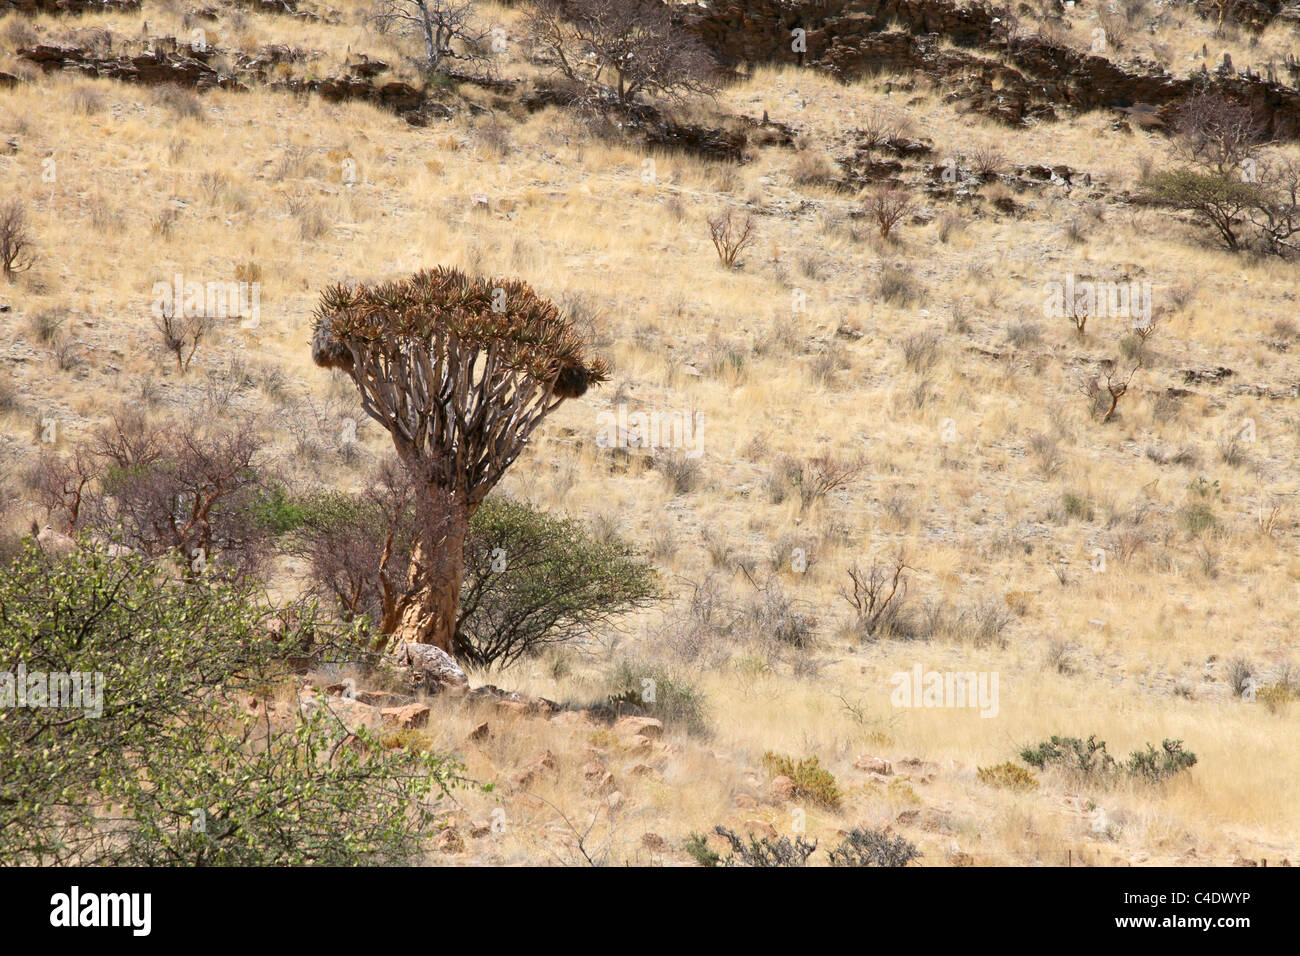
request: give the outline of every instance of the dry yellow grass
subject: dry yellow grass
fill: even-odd
[[[502,489],[578,516],[607,519],[638,546],[659,549],[669,599],[592,647],[473,677],[522,692],[578,701],[604,696],[617,661],[637,657],[689,676],[707,703],[712,735],[701,740],[673,730],[651,759],[631,753],[605,729],[439,707],[429,744],[460,752],[476,779],[510,781],[546,750],[560,767],[535,785],[466,798],[461,825],[500,810],[507,825],[448,860],[514,863],[580,859],[564,818],[592,829],[609,862],[684,863],[680,843],[690,832],[760,820],[789,833],[793,807],[770,800],[760,758],[768,750],[820,758],[849,794],[840,812],[805,807],[807,831],[827,845],[852,825],[891,826],[919,844],[923,863],[1061,864],[1068,849],[1089,862],[1178,863],[1294,858],[1300,850],[1300,705],[1274,712],[1231,695],[1226,662],[1241,656],[1275,679],[1289,662],[1300,611],[1297,400],[1232,393],[1226,385],[1196,385],[1175,410],[1162,395],[1189,369],[1229,366],[1240,382],[1287,390],[1300,381],[1300,351],[1270,348],[1300,291],[1295,267],[1222,254],[1166,213],[1046,190],[1019,196],[1020,217],[996,216],[985,203],[953,209],[962,224],[945,242],[939,221],[902,224],[897,243],[858,242],[850,232],[854,196],[793,182],[794,151],[768,148],[738,168],[602,142],[555,109],[504,119],[505,139],[470,114],[420,130],[368,105],[335,105],[261,90],[205,93],[201,118],[179,118],[144,87],[54,75],[0,92],[0,139],[18,136],[18,152],[0,156],[0,181],[27,201],[41,254],[36,268],[0,291],[4,356],[18,401],[3,414],[0,458],[13,473],[39,446],[39,421],[57,419],[63,443],[75,442],[153,379],[161,408],[194,405],[232,359],[284,374],[285,390],[242,390],[223,413],[259,422],[303,479],[346,488],[360,481],[362,464],[296,455],[293,422],[325,432],[352,416],[370,458],[387,450],[344,386],[310,364],[306,345],[318,290],[339,279],[392,277],[438,263],[522,276],[559,302],[587,302],[614,381],[555,413]],[[1069,163],[1115,193],[1134,188],[1143,159],[1164,163],[1165,143],[1147,132],[1117,133],[1100,113],[1016,131],[953,112],[935,91],[886,95],[875,80],[845,87],[810,72],[764,68],[719,96],[718,108],[797,124],[809,148],[843,159],[854,127],[879,106],[905,113],[942,156],[993,141],[1013,163]],[[1116,422],[1096,425],[1076,384],[1081,359],[1115,356],[1122,324],[1099,319],[1085,340],[1041,313],[1044,283],[1066,275],[1114,273],[1150,282],[1162,324]],[[977,782],[975,772],[1053,734],[1099,735],[1117,756],[1167,737],[1182,738],[1200,762],[1161,789],[1078,790],[1048,775],[1038,791],[1011,794]],[[1010,620],[994,640],[861,641],[849,631],[845,567],[905,548],[913,565],[912,600],[998,606]],[[666,623],[691,630],[688,584],[710,577],[737,603],[755,594],[742,566],[773,576],[819,620],[817,643],[796,653],[744,630],[692,662],[661,640]],[[261,267],[261,322],[255,330],[224,326],[183,377],[159,355],[148,314],[153,285],[176,274],[226,282],[246,262]],[[680,495],[641,460],[622,471],[596,443],[598,414],[615,406],[703,415],[697,487]],[[351,2],[340,25],[306,24],[250,13],[214,31],[230,49],[284,42],[322,51],[321,73],[360,50],[397,63],[409,49],[362,29]],[[892,708],[890,675],[924,669],[998,673],[999,713]],[[805,463],[821,453],[866,462],[859,478],[805,511],[794,492],[775,502],[767,489],[783,455]],[[725,205],[756,212],[760,238],[733,273],[718,268],[704,220]],[[90,362],[62,372],[27,329],[29,316],[65,309]],[[901,264],[922,295],[907,306],[882,299],[877,278],[889,263]],[[785,534],[816,541],[816,560],[803,574],[770,557]],[[859,753],[934,765],[878,782],[852,764]],[[1217,527],[1197,535],[1181,519],[1203,476]],[[908,370],[900,342],[927,330],[938,337],[933,367]],[[75,25],[137,37],[142,15],[83,16]],[[620,802],[590,791],[580,768],[595,760],[615,775]],[[184,32],[182,8],[145,3],[151,32]],[[1255,433],[1240,466],[1224,462],[1220,447],[1250,419]],[[1039,342],[1013,346],[1006,330],[1020,321],[1039,328]],[[32,20],[44,37],[69,29],[63,19]],[[1034,447],[1039,434],[1055,439],[1054,467]],[[467,732],[486,718],[492,738],[469,744]],[[1199,33],[1177,43],[1177,59],[1200,49]],[[518,12],[489,5],[488,18],[511,24]],[[298,580],[286,564],[277,593],[291,594]],[[1110,827],[1097,830],[1089,800],[1103,808]],[[1070,219],[1083,222],[1084,242],[1064,234]],[[516,76],[532,69],[511,58],[501,70]],[[1067,514],[1066,494],[1092,517]]]

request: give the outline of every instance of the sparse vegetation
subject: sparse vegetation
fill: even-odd
[[[733,269],[741,253],[755,241],[755,221],[752,215],[739,216],[732,210],[728,209],[709,218],[708,222],[710,237],[722,265],[729,269]]]
[[[149,566],[162,599],[189,604],[195,647],[133,634],[128,659],[225,673],[235,645],[266,646],[268,682],[237,676],[201,691],[212,709],[125,733],[104,777],[143,767],[127,813],[77,776],[67,812],[149,820],[149,799],[177,801],[132,859],[159,864],[196,850],[204,861],[353,862],[351,817],[379,863],[631,865],[877,862],[912,848],[927,866],[1294,864],[1295,674],[1286,661],[1300,538],[1293,477],[1300,441],[1295,225],[1300,190],[1294,19],[1274,4],[1030,3],[992,12],[939,0],[869,16],[871,4],[528,2],[389,3],[411,19],[375,19],[376,3],[22,3],[0,18],[0,209],[23,208],[20,249],[0,285],[0,559],[70,560],[85,573],[48,612],[98,601],[87,554]],[[374,759],[451,755],[492,789],[415,795],[389,777],[363,802],[357,775]],[[217,812],[227,796],[286,826],[228,854],[191,842],[181,810]],[[831,807],[774,778],[760,757],[770,747],[817,793],[827,774],[840,799]],[[243,282],[260,297],[260,318],[229,320],[210,292]],[[1085,737],[1042,753],[1048,734],[1079,726],[1125,748],[1109,761]],[[13,767],[41,772],[37,756],[0,751],[0,815]],[[312,787],[297,835],[272,803]],[[989,706],[953,705],[972,671]],[[425,16],[464,15],[462,30],[424,32]],[[388,826],[406,827],[411,846],[389,851]],[[238,589],[248,612],[202,595]],[[205,291],[168,304],[158,287]],[[410,277],[441,262],[445,283]],[[591,390],[596,355],[611,386]],[[141,627],[166,623],[140,602]]]
[[[889,239],[894,229],[903,218],[915,209],[912,197],[902,187],[887,185],[876,189],[869,194],[863,205],[863,212],[875,225],[882,240]]]
[[[14,282],[19,273],[29,270],[35,262],[34,239],[28,224],[26,205],[15,198],[0,203],[0,271],[9,282]]]
[[[1005,762],[994,766],[977,768],[977,777],[980,782],[998,788],[1024,792],[1037,790],[1039,786],[1037,779],[1026,769],[1010,762]]]
[[[1125,763],[1119,763],[1107,752],[1105,742],[1090,736],[1086,741],[1073,737],[1061,737],[1053,735],[1049,740],[1021,751],[1020,759],[1041,770],[1052,768],[1092,783],[1107,783],[1122,775],[1150,783],[1160,783],[1197,764],[1196,755],[1184,750],[1180,740],[1164,740],[1159,751],[1149,743],[1144,750],[1134,751]]]

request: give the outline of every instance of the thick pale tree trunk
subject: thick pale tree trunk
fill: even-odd
[[[463,549],[466,527],[450,529],[436,542],[420,541],[413,550],[406,593],[398,605],[395,637],[400,641],[435,645],[454,656],[453,647],[464,570]]]
[[[450,493],[444,488],[430,487],[417,497],[418,535],[412,552],[405,591],[388,617],[395,643],[405,642],[435,645],[452,655],[464,569],[464,544],[468,529],[471,510],[467,505],[463,494]]]

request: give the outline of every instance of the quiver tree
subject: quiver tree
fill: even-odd
[[[579,396],[608,377],[605,362],[585,359],[583,342],[568,319],[522,281],[473,279],[459,271],[440,267],[397,282],[327,288],[322,295],[313,338],[313,357],[318,365],[345,370],[357,386],[365,412],[387,429],[415,487],[416,534],[404,590],[385,581],[380,630],[402,641],[434,644],[452,653],[464,566],[463,547],[471,516],[523,449],[535,428],[565,399]]]

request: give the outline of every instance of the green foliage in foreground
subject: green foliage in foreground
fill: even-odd
[[[265,613],[240,586],[220,581],[177,582],[143,558],[84,550],[56,562],[31,546],[0,574],[0,675],[102,674],[102,698],[82,698],[75,707],[0,706],[0,864],[335,865],[400,862],[421,852],[437,801],[460,780],[457,766],[437,754],[385,749],[363,732],[354,736],[327,710],[296,705],[269,717],[264,706],[250,710],[247,694],[289,686],[277,657],[281,649],[264,628]]]

